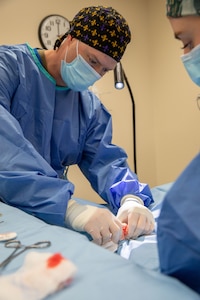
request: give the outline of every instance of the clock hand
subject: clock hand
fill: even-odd
[[[60,30],[59,32],[60,24],[60,20],[58,19],[56,19],[57,28],[58,32],[57,36],[59,37],[60,35]]]

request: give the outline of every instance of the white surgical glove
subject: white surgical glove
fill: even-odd
[[[154,218],[152,212],[146,207],[145,207],[143,202],[139,197],[132,195],[125,195],[121,200],[121,206],[118,211],[117,216],[117,217],[122,223],[126,223],[128,226],[128,235],[125,237],[129,239],[134,239],[138,237],[138,236],[150,234],[154,229],[155,225]]]
[[[112,240],[114,243],[118,243],[121,237],[122,233],[122,224],[109,210],[105,208],[101,208],[91,205],[85,205],[77,203],[75,200],[69,200],[65,220],[66,225],[78,231],[84,231],[88,233],[92,236],[94,242],[99,245],[103,245]]]

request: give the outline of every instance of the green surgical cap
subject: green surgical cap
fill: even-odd
[[[170,17],[175,18],[186,16],[195,15],[200,15],[200,0],[167,0],[166,3],[166,15]]]

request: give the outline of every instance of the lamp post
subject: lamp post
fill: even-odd
[[[127,77],[122,67],[122,66],[121,62],[118,62],[114,70],[114,78],[115,88],[118,89],[123,89],[124,87],[124,81],[126,84],[130,95],[132,106],[132,117],[133,135],[133,147],[134,155],[133,153],[134,166],[134,170],[137,175],[137,167],[136,142],[136,130],[135,111],[135,103],[133,94]]]

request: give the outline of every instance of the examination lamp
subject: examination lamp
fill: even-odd
[[[123,89],[124,87],[124,80],[126,84],[129,92],[132,104],[132,112],[133,124],[132,122],[133,130],[133,146],[134,158],[133,156],[134,162],[134,168],[136,175],[137,173],[137,168],[136,149],[136,130],[135,111],[135,103],[132,91],[127,77],[123,69],[121,62],[118,62],[114,70],[114,78],[115,88],[118,89]]]
[[[114,70],[114,77],[115,87],[116,89],[120,89],[124,88],[124,74],[121,63],[119,62],[118,62]]]

